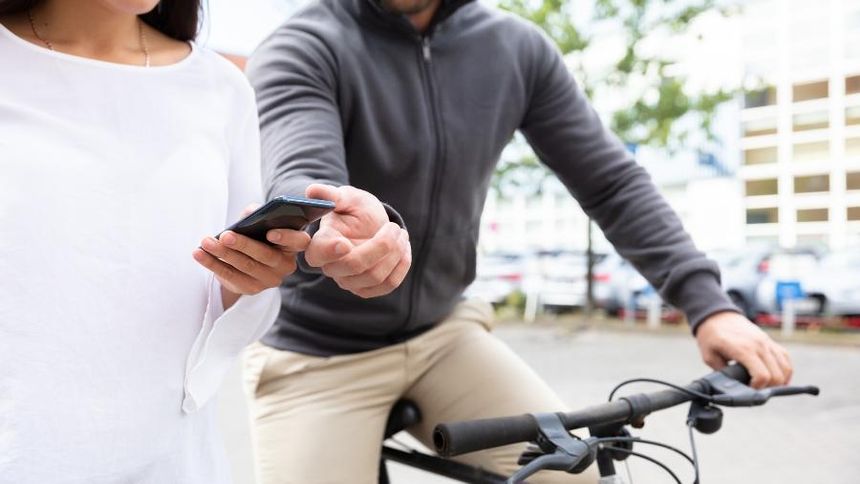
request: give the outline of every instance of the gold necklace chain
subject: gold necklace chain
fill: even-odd
[[[138,16],[137,20],[140,46],[144,54],[144,67],[150,67],[150,55],[146,35],[143,28],[142,22]],[[48,40],[40,35],[36,27],[36,23],[32,14],[32,11],[28,9],[27,14],[31,29],[35,37],[46,45],[51,51],[55,51],[53,44]]]

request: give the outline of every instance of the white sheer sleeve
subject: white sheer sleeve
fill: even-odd
[[[195,412],[215,395],[226,373],[232,366],[236,358],[245,347],[260,338],[273,323],[280,309],[280,294],[278,288],[272,288],[252,296],[243,296],[228,310],[224,312],[219,282],[210,275],[208,301],[202,327],[193,345],[187,361],[185,380],[185,393],[182,408],[185,413]],[[232,138],[228,185],[229,193],[225,226],[236,221],[246,206],[262,200],[262,192],[260,170],[260,148],[258,118],[253,93],[248,85],[243,85],[241,114],[236,133]]]

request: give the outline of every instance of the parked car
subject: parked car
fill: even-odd
[[[476,264],[476,279],[465,291],[466,297],[477,297],[493,304],[502,304],[510,294],[521,289],[526,270],[527,260],[526,254],[514,252],[501,252],[482,255],[478,256]]]
[[[852,317],[860,317],[860,247],[853,248],[831,253],[823,258],[816,271],[801,280],[802,288],[809,297],[819,301],[820,314],[829,316]]]
[[[628,261],[618,254],[613,252],[606,257],[603,261],[595,266],[594,273],[594,294],[596,305],[615,317],[625,308],[631,305],[631,301],[642,300],[638,296],[647,292],[649,284]]]
[[[586,303],[587,283],[587,258],[585,253],[577,251],[541,251],[536,253],[529,266],[528,273],[523,287],[528,298],[538,298],[534,302],[540,308],[562,308],[581,307]],[[604,255],[596,254],[595,260],[600,260]]]
[[[780,251],[771,255],[768,260],[767,271],[763,276],[756,290],[756,314],[773,315],[779,314],[782,310],[778,295],[779,284],[796,284],[803,290],[805,280],[819,271],[819,263],[820,255],[815,252],[796,250],[790,251]],[[821,314],[822,302],[820,298],[807,294],[794,302],[796,314],[800,316],[812,316]]]
[[[748,318],[755,321],[759,314],[778,311],[776,303],[776,281],[797,276],[797,270],[791,268],[814,266],[821,254],[819,249],[808,247],[801,247],[793,249],[783,249],[773,246],[753,246],[736,253],[729,252],[715,253],[712,257],[720,265],[723,287],[735,304]]]

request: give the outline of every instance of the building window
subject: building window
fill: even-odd
[[[860,36],[857,29],[853,30],[846,30],[845,41],[845,57],[848,59],[860,59]]]
[[[846,186],[847,190],[860,190],[860,172],[848,172],[846,175]]]
[[[771,135],[777,133],[777,120],[774,118],[767,118],[765,119],[748,121],[743,124],[743,132],[744,136],[752,136]]]
[[[746,220],[747,224],[759,224],[778,223],[778,208],[758,208],[756,209],[747,209],[746,216]]]
[[[846,156],[860,156],[860,138],[846,138],[845,152]]]
[[[825,111],[811,113],[795,114],[793,117],[793,127],[794,131],[800,131],[829,128],[829,113]]]
[[[797,210],[797,222],[825,222],[828,220],[829,210],[825,208],[823,209],[805,209]]]
[[[774,246],[778,245],[779,240],[778,236],[747,236],[746,239],[748,244],[753,245]]]
[[[768,87],[763,89],[749,92],[744,95],[744,104],[745,108],[752,108],[773,105],[775,105],[777,101],[776,96],[776,89],[773,87]]]
[[[797,246],[816,247],[825,247],[827,244],[828,236],[824,234],[804,234],[802,235],[798,235],[796,244]],[[815,265],[814,259],[812,255],[804,257],[798,261],[806,267],[811,267]]]
[[[818,142],[795,144],[793,147],[793,161],[823,161],[829,159],[829,144],[826,140],[822,142]]]
[[[795,193],[805,193],[828,192],[830,188],[829,183],[829,175],[814,175],[810,176],[798,176],[794,178],[794,183]]]
[[[846,125],[860,125],[860,106],[856,106],[854,107],[850,107],[846,108],[845,115],[845,121]]]
[[[813,82],[809,83],[797,84],[793,85],[793,101],[797,102],[810,100],[828,98],[828,80],[823,81]]]
[[[749,149],[744,151],[744,164],[751,165],[773,163],[777,161],[777,147],[769,147],[765,148]]]
[[[775,195],[778,193],[778,183],[776,179],[764,179],[762,180],[750,180],[746,181],[746,196]]]
[[[845,82],[845,86],[846,94],[855,94],[860,93],[860,75],[851,76],[846,78]]]
[[[860,221],[860,206],[856,206],[858,207],[848,207],[847,210],[847,220],[852,221]]]

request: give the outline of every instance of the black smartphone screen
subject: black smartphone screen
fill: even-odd
[[[281,196],[273,199],[242,219],[226,229],[246,236],[259,241],[267,243],[266,235],[269,230],[276,229],[286,229],[303,230],[311,223],[317,220],[335,208],[335,204],[332,201]]]

